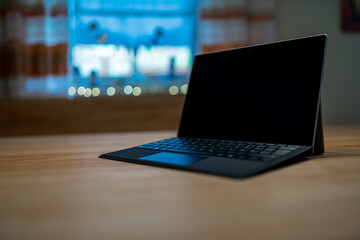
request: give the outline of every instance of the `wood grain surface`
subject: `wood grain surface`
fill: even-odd
[[[0,136],[30,135],[47,134],[81,133],[98,132],[131,131],[170,130],[174,130],[178,128],[183,104],[184,100],[184,96],[147,96],[133,97],[126,97],[75,98],[71,100],[58,98],[48,99],[2,99],[0,102]]]
[[[313,157],[308,160],[243,180],[236,180],[208,175],[101,159],[97,158],[99,154],[164,138],[174,136],[175,132],[170,131],[34,136],[0,138],[0,239],[178,239],[321,239],[360,239],[360,127],[325,127],[326,155]]]

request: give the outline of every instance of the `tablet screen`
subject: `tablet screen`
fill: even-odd
[[[327,36],[322,35],[255,46],[219,52],[204,54],[195,56],[194,63],[189,83],[189,87],[184,106],[178,136],[184,137],[218,139],[295,144],[311,146],[313,144],[314,132],[319,103],[323,68]]]

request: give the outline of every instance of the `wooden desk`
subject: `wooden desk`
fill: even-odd
[[[160,239],[317,239],[360,239],[360,127],[325,128],[327,152],[324,156],[312,158],[304,162],[244,180],[237,180],[207,175],[133,164],[96,158],[99,154],[175,135],[175,132],[152,132],[14,137],[0,137],[0,239]]]

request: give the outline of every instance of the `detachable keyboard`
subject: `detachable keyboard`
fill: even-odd
[[[177,138],[171,138],[138,146],[137,148],[157,150],[162,151],[194,154],[210,156],[213,156],[242,159],[267,162],[280,157],[286,154],[288,154],[301,148],[303,146],[292,145],[265,143],[244,142],[225,140],[202,139],[192,138]]]

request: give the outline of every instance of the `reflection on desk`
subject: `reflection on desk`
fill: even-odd
[[[313,157],[306,161],[244,180],[237,180],[201,174],[108,160],[98,158],[99,154],[173,136],[176,132],[146,132],[10,137],[0,137],[0,239],[7,239],[241,239],[360,239],[360,127],[333,127],[325,129],[326,155]]]

